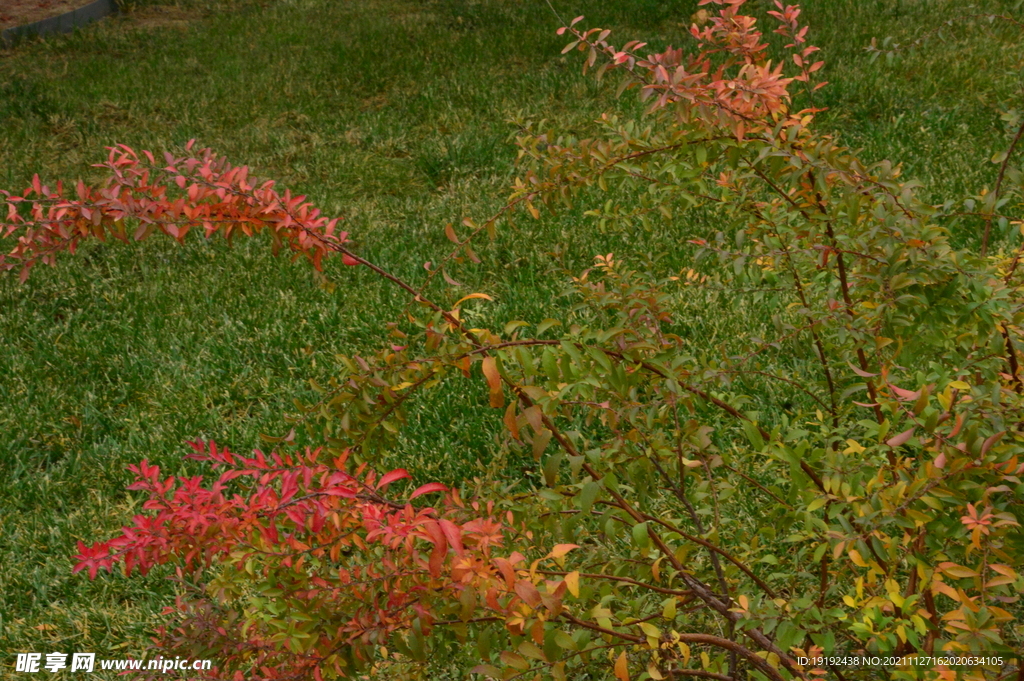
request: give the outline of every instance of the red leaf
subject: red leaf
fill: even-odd
[[[956,418],[955,426],[950,433],[949,437],[955,437],[960,431],[963,425],[964,421],[964,414],[959,413]]]
[[[377,484],[376,489],[380,489],[394,481],[406,478],[412,478],[411,474],[407,470],[399,468],[391,471],[383,476]]]
[[[510,588],[513,586],[515,579],[515,574],[514,569],[509,560],[502,558],[496,558],[492,561],[506,580],[506,586]]]
[[[443,484],[436,482],[428,483],[418,488],[410,495],[409,500],[414,499],[424,494],[441,491],[440,492],[448,491],[448,488]]]
[[[536,608],[541,602],[541,597],[539,591],[530,581],[520,580],[515,583],[514,589],[517,595],[532,608]]]
[[[848,364],[850,367],[858,376],[866,378],[878,376],[878,374],[865,371],[853,365],[852,363],[848,362]]]
[[[980,453],[981,456],[985,456],[991,447],[996,443],[1002,438],[1006,431],[1002,431],[994,434],[985,440],[982,446]]]
[[[913,391],[902,389],[892,384],[891,389],[904,401],[913,401],[919,399],[921,394],[921,391]]]
[[[456,554],[461,555],[465,552],[462,541],[462,533],[461,529],[449,520],[442,519],[438,521],[441,529],[449,545],[455,550]]]
[[[432,576],[439,577],[443,566],[444,558],[447,552],[447,545],[443,544],[435,544],[430,556],[428,564],[429,570]]]
[[[905,443],[914,435],[915,427],[909,429],[887,440],[885,443],[891,447],[897,447]]]

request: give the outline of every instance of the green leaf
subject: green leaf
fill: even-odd
[[[536,462],[540,460],[550,441],[552,436],[552,432],[546,428],[542,428],[538,433],[536,433],[533,439],[532,450],[533,457]]]
[[[567,650],[577,650],[578,648],[576,641],[561,629],[556,629],[554,633],[554,639],[558,647]]]
[[[531,641],[524,641],[518,646],[517,651],[524,656],[541,661],[547,661],[547,659],[540,647],[539,647]]]
[[[554,351],[547,347],[542,354],[542,368],[547,378],[552,381],[557,382],[561,381],[561,374],[558,367],[556,355]]]
[[[564,457],[564,452],[558,449],[555,453],[548,457],[543,467],[543,471],[546,484],[550,487],[556,486],[557,482],[558,469]]]
[[[763,439],[756,424],[745,419],[742,423],[742,427],[747,438],[753,448],[758,451],[763,450],[765,444]]]
[[[477,639],[477,650],[479,657],[483,660],[489,660],[490,658],[493,636],[493,629],[488,628],[481,629]]]
[[[529,663],[522,655],[505,650],[501,653],[500,658],[503,663],[516,669],[522,671],[529,669]]]
[[[593,481],[588,481],[583,487],[580,496],[580,510],[585,514],[589,514],[595,500],[596,500],[601,489],[601,485],[597,482]]]
[[[542,321],[537,327],[537,334],[539,335],[543,333],[550,328],[554,326],[561,325],[561,322],[555,319],[549,318]]]
[[[633,526],[632,531],[633,542],[641,549],[647,549],[650,545],[650,540],[647,523],[643,522]]]

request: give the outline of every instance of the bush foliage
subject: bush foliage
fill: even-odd
[[[613,72],[647,104],[643,116],[608,112],[591,138],[547,129],[542,121],[516,120],[522,172],[505,207],[489,219],[444,228],[454,247],[428,266],[427,282],[418,286],[361,257],[346,235],[300,196],[281,193],[207,150],[158,157],[123,146],[110,148],[105,186],[50,189],[37,180],[22,194],[7,194],[6,236],[18,239],[0,264],[23,274],[92,238],[142,239],[156,232],[181,240],[193,228],[230,237],[266,232],[317,267],[331,254],[390,281],[410,300],[406,316],[389,327],[393,344],[367,356],[343,357],[345,370],[293,421],[319,448],[297,448],[294,431],[269,454],[238,455],[212,442],[194,442],[191,456],[221,471],[215,479],[166,477],[146,461],[133,468],[145,510],[115,539],[78,547],[76,572],[172,566],[181,591],[153,645],[165,655],[215,659],[214,678],[265,679],[421,676],[431,654],[461,643],[478,659],[471,671],[490,678],[745,679],[879,679],[880,669],[804,664],[799,659],[852,652],[919,662],[885,667],[890,679],[1004,679],[1022,642],[1024,456],[1020,249],[1010,227],[1020,227],[1021,177],[1011,158],[1023,127],[1015,128],[994,188],[964,202],[924,203],[893,163],[866,164],[814,126],[818,62],[794,5],[768,12],[788,45],[774,57],[742,0],[705,0],[691,30],[693,48],[646,54],[642,41],[613,47],[607,30],[578,28],[581,17],[561,29],[598,77]],[[601,228],[698,212],[707,227],[706,238],[652,245],[650,262],[625,263],[609,252],[566,282],[576,304],[564,318],[478,329],[463,308],[485,292],[453,299],[459,263],[476,260],[477,242],[520,212],[542,220],[542,210],[568,210],[583,202]],[[401,436],[411,404],[464,378],[482,381],[503,434],[501,455],[533,457],[542,485],[520,494],[499,478],[412,484],[410,471],[373,472],[374,456]],[[702,287],[770,312],[774,334],[725,338],[716,354],[695,350],[672,311]],[[980,253],[952,248],[948,229],[971,213],[985,224]],[[750,410],[753,390],[771,390],[786,406],[773,414]],[[662,258],[687,248],[694,253],[691,267],[663,276]],[[957,668],[927,658],[940,655],[983,657],[986,663]],[[438,276],[452,288],[434,295]]]

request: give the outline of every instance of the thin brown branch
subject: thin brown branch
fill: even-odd
[[[686,676],[702,678],[716,679],[722,681],[735,681],[734,677],[703,670],[691,669],[662,669],[663,672],[672,676]]]
[[[689,590],[677,590],[661,587],[634,579],[627,577],[597,573],[590,573],[580,572],[579,576],[594,579],[601,579],[625,583],[641,587],[655,592],[687,598],[692,600],[693,596],[693,592]],[[535,571],[540,574],[563,576],[569,573],[565,571],[538,569]]]
[[[645,520],[661,525],[671,532],[681,535],[684,539],[700,545],[724,557],[742,571],[773,599],[777,597],[773,589],[757,576],[750,568],[726,551],[706,540],[689,534],[682,531],[678,528],[656,517],[646,514],[641,514]],[[597,502],[613,505],[609,502]]]
[[[997,208],[998,201],[1008,164],[1013,153],[1024,132],[1024,121],[1022,121],[1009,147],[1001,164],[994,189],[993,210]],[[983,233],[980,254],[984,258],[987,253],[989,239],[992,221],[992,217],[990,214],[986,220],[985,228]],[[1019,261],[1019,257],[1015,257],[1010,272],[1007,277],[1011,276]]]

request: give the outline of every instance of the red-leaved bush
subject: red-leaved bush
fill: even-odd
[[[352,663],[367,663],[373,656],[372,645],[385,642],[394,630],[430,629],[434,601],[457,598],[467,589],[476,590],[496,612],[503,610],[518,585],[512,569],[523,557],[492,555],[492,549],[502,547],[504,526],[477,503],[468,505],[439,482],[420,486],[401,502],[385,497],[388,485],[412,476],[401,468],[379,477],[364,465],[349,473],[346,452],[327,461],[322,448],[293,455],[255,453],[245,458],[210,443],[193,442],[191,458],[227,469],[208,487],[201,478],[162,478],[160,469],[145,462],[131,468],[137,479],[129,488],[149,494],[144,510],[119,537],[87,547],[81,543],[75,572],[87,569],[91,578],[121,560],[129,574],[136,566],[143,575],[155,565],[175,562],[179,578],[202,575],[214,601],[197,603],[184,598],[166,612],[188,614],[190,624],[170,634],[160,631],[166,642],[181,644],[201,642],[229,660],[243,659],[261,669],[265,678],[321,677],[321,665],[341,676]],[[250,595],[214,575],[222,568],[254,575],[258,565],[261,579],[271,580],[276,588]],[[430,493],[443,493],[439,507],[413,507],[412,500]],[[214,604],[247,599],[252,610],[224,612]],[[508,581],[497,580],[486,566],[492,561],[503,568]],[[288,613],[287,618],[265,618],[263,608]],[[345,648],[325,655],[315,653],[343,642]],[[241,624],[244,637],[227,634]]]
[[[7,205],[5,236],[17,235],[17,244],[9,253],[0,256],[0,269],[18,269],[23,282],[36,262],[53,265],[57,254],[65,250],[73,254],[80,240],[92,237],[104,240],[108,235],[127,242],[129,238],[125,219],[136,222],[131,238],[141,240],[158,230],[181,242],[194,227],[203,229],[207,237],[219,232],[229,239],[238,234],[249,236],[267,229],[272,235],[275,253],[284,241],[294,250],[307,256],[318,270],[324,254],[346,242],[346,232],[334,233],[337,220],[324,217],[301,196],[275,192],[273,180],[251,185],[247,167],[234,167],[208,150],[178,158],[167,152],[162,167],[151,152],[145,151],[140,155],[125,145],[110,148],[107,162],[96,166],[109,170],[107,183],[96,189],[78,181],[73,198],[59,181],[55,190],[41,183],[38,174],[20,195],[3,192]],[[176,196],[170,193],[175,186],[179,190]],[[192,151],[193,141],[185,149]]]

